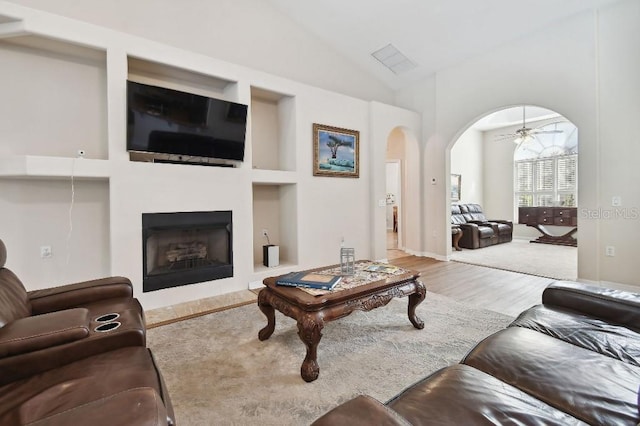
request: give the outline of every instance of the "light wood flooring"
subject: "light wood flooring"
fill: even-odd
[[[541,302],[542,290],[554,280],[540,277],[450,261],[446,262],[440,261],[430,258],[412,256],[398,250],[388,250],[389,262],[400,267],[420,271],[422,280],[428,291],[450,297],[458,302],[501,313],[514,317],[524,310]]]

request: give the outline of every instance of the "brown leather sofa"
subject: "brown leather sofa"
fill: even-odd
[[[313,426],[368,425],[480,425],[485,424],[518,425],[637,425],[640,421],[640,295],[570,282],[556,282],[544,290],[541,304],[524,311],[509,327],[488,337],[471,350],[459,364],[439,370],[407,388],[385,404],[366,396],[360,396],[337,407],[314,422]]]
[[[123,277],[111,277],[41,290],[27,291],[16,275],[5,266],[7,252],[4,243],[0,239],[0,424],[15,425],[31,424],[46,425],[90,424],[121,425],[175,425],[173,410],[160,373],[147,347],[143,311],[138,300],[134,298],[131,282]]]
[[[467,204],[452,204],[451,209],[451,221],[452,227],[458,227],[464,232],[458,243],[461,248],[475,249],[512,241],[513,227],[513,223],[507,220],[487,219],[482,210],[482,207],[478,204],[471,203]]]

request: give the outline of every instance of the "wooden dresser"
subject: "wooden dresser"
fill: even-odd
[[[519,224],[524,224],[535,228],[543,234],[542,236],[532,242],[561,245],[577,246],[577,239],[572,236],[577,230],[577,208],[573,207],[519,207]],[[552,233],[546,226],[551,225],[569,227],[574,228],[567,232],[562,234]]]

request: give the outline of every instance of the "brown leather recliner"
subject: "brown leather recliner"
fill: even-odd
[[[479,223],[483,224],[487,223],[491,226],[498,237],[497,243],[512,242],[513,225],[512,221],[495,219],[487,219],[482,210],[482,207],[478,204],[470,203],[468,204],[460,204],[461,213],[464,216],[468,223]]]
[[[493,227],[487,224],[468,222],[461,210],[460,205],[454,203],[451,207],[451,224],[459,227],[462,231],[462,236],[458,242],[458,245],[463,248],[474,249],[485,247],[495,244],[497,241],[497,237]]]
[[[462,229],[463,234],[458,243],[460,247],[471,249],[475,249],[512,241],[513,223],[507,220],[503,220],[487,219],[482,211],[482,207],[478,204],[452,204],[451,209],[451,224],[458,226]]]
[[[15,274],[5,267],[6,247],[0,239],[0,424],[21,425],[25,424],[54,425],[82,424],[101,425],[175,425],[173,409],[160,372],[149,350],[145,346],[146,334],[141,304],[134,297],[131,282],[125,277],[112,277],[61,286],[43,290],[27,291]]]
[[[126,346],[145,346],[146,335],[141,305],[134,297],[130,280],[123,277],[110,277],[41,290],[27,291],[17,276],[5,266],[7,252],[4,244],[0,239],[0,386],[89,356]],[[110,321],[101,320],[108,314],[113,314]]]

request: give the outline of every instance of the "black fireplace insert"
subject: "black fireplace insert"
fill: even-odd
[[[232,229],[232,211],[210,211],[200,212],[142,213],[143,265],[143,292],[226,278],[233,276]]]

